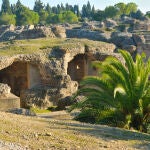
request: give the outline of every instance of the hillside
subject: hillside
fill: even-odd
[[[72,116],[63,111],[61,112],[53,112],[43,116],[46,118],[36,117],[30,117],[22,116],[1,112],[0,113],[0,141],[0,149],[21,149],[48,150],[53,150],[57,149],[64,150],[89,150],[96,149],[94,150],[110,149],[117,150],[126,149],[130,150],[135,149],[141,149],[146,150],[150,149],[150,136],[148,135],[121,129],[98,125],[92,125],[71,120]]]

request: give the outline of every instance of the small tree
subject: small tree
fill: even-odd
[[[39,17],[38,13],[34,12],[35,11],[30,10],[26,7],[22,5],[17,9],[16,13],[16,17],[17,25],[24,25],[33,24],[37,24],[39,21]]]
[[[128,129],[133,128],[143,132],[147,132],[147,127],[150,123],[150,84],[149,80],[150,74],[150,58],[146,63],[143,55],[136,55],[136,61],[134,62],[131,56],[128,52],[124,51],[119,51],[124,58],[125,64],[124,66],[117,58],[112,57],[108,58],[102,63],[97,63],[97,65],[100,69],[102,66],[102,75],[98,77],[88,77],[84,79],[81,83],[81,89],[79,90],[77,95],[83,94],[86,98],[85,100],[73,106],[76,107],[81,108],[81,112],[78,117],[79,120],[84,120],[89,121],[93,120],[93,122],[108,124],[112,126],[116,126],[123,127]]]
[[[9,0],[2,0],[1,13],[5,13],[9,14],[13,13],[11,11],[10,3]]]
[[[0,17],[0,25],[9,25],[11,24],[15,25],[16,23],[16,16],[15,15],[4,13],[6,14],[1,14]]]

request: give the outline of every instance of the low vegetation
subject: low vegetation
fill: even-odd
[[[81,88],[76,95],[84,95],[86,99],[72,106],[72,108],[81,108],[81,112],[76,119],[82,121],[96,123],[107,124],[107,125],[120,127],[128,129],[134,129],[143,132],[148,132],[148,127],[150,124],[150,84],[149,80],[150,72],[150,59],[146,62],[145,56],[144,54],[136,56],[136,61],[134,62],[131,56],[128,52],[124,51],[119,51],[124,58],[125,64],[124,66],[117,58],[112,57],[108,58],[102,63],[97,62],[96,65],[98,68],[102,68],[102,71],[99,76],[95,77],[86,77],[81,83]]]
[[[5,42],[1,42],[0,45],[0,55],[3,56],[12,56],[18,54],[29,54],[38,53],[42,52],[51,51],[52,48],[61,48],[68,49],[68,50],[73,48],[77,48],[83,46],[91,47],[93,46],[98,47],[102,47],[108,44],[109,43],[102,42],[98,42],[85,39],[69,39],[51,38],[43,38],[39,39],[25,40],[20,40]]]
[[[96,149],[94,150],[103,149],[111,149],[115,150],[122,149],[148,149],[150,148],[149,139],[150,141],[150,136],[146,134],[142,134],[137,132],[133,132],[125,130],[98,125],[94,125],[83,123],[85,124],[75,121],[71,120],[72,118],[70,115],[60,111],[59,115],[47,115],[44,117],[48,119],[36,117],[30,117],[12,114],[8,114],[0,111],[0,139],[6,143],[8,142],[16,144],[21,144],[22,147],[26,147],[35,150],[39,149],[46,150],[70,149],[83,150],[87,150]]]

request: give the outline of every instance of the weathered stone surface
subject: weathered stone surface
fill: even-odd
[[[114,32],[111,34],[111,38],[110,41],[119,47],[121,47],[124,41],[127,40],[131,40],[132,36],[132,34],[131,33],[121,32]],[[131,43],[133,44],[132,41]]]
[[[20,33],[20,34],[15,38],[20,40],[21,39],[33,39],[38,38],[49,37],[53,37],[51,38],[55,37],[55,36],[51,30],[50,28],[42,27],[43,28],[39,28],[30,30],[25,30]]]
[[[19,34],[13,31],[8,31],[4,32],[4,33],[0,35],[0,42],[5,41],[7,41],[14,40],[18,35]]]
[[[141,44],[145,43],[145,40],[144,35],[140,35],[134,34],[132,36],[134,41],[136,45],[136,46]]]
[[[123,45],[122,49],[123,48],[125,50],[126,50],[132,54],[136,51],[137,47],[136,49],[136,46],[132,45]]]
[[[83,22],[81,29],[86,29],[93,30],[97,28],[92,24],[85,22],[84,24]]]
[[[51,28],[53,29],[52,30],[56,37],[65,38],[66,38],[66,31],[64,27],[60,26],[55,26]]]
[[[86,39],[101,41],[108,42],[110,38],[110,34],[108,33],[102,33],[98,31],[93,31],[81,29],[67,29],[66,32],[68,38],[88,38]]]
[[[132,17],[124,16],[121,18],[121,22],[125,24],[129,24],[132,25],[136,23],[136,19],[130,18]]]
[[[112,44],[95,41],[91,41],[87,40],[87,43],[91,42],[91,46],[87,44],[86,46],[79,42],[74,43],[72,38],[65,40],[72,45],[59,47],[51,49],[45,53],[44,51],[39,53],[27,54],[21,54],[10,56],[0,56],[0,70],[6,68],[6,71],[8,67],[14,66],[17,71],[17,65],[13,63],[20,64],[26,64],[28,70],[25,74],[26,79],[28,82],[26,89],[22,90],[20,94],[21,104],[22,107],[30,107],[34,106],[42,108],[47,108],[48,106],[57,105],[59,100],[64,99],[69,96],[76,92],[78,88],[78,84],[77,80],[73,80],[70,74],[68,74],[68,70],[69,64],[75,57],[79,55],[83,56],[85,65],[88,66],[83,66],[84,68],[89,66],[85,63],[86,61],[86,57],[89,62],[92,60],[102,60],[110,55],[115,55],[114,51],[116,45]],[[80,63],[78,61],[74,64],[78,77],[82,72],[76,68],[78,68],[76,63]],[[31,86],[31,82],[34,83],[36,77],[39,81],[35,86]],[[11,74],[20,74],[16,71],[12,73],[13,69],[11,69]],[[14,84],[13,90],[18,87]],[[19,80],[22,82],[21,78],[17,78],[17,82]],[[31,65],[35,66],[33,71]],[[0,71],[0,76],[4,75]],[[37,78],[34,74],[39,74]],[[117,59],[120,56],[116,54]],[[72,42],[69,41],[72,40]],[[8,76],[8,74],[5,75]]]
[[[16,96],[11,93],[10,93],[8,94],[6,95],[8,96],[4,95],[0,95],[0,111],[6,111],[10,109],[16,108],[20,108],[20,98]]]
[[[107,19],[103,22],[105,23],[105,27],[108,28],[113,28],[117,26],[117,22],[111,19]]]
[[[0,83],[0,97],[3,95],[8,96],[6,95],[10,94],[10,92],[11,88],[6,84]]]
[[[15,109],[11,109],[6,112],[22,115],[29,116],[35,116],[35,113],[28,109],[20,108],[13,108]]]

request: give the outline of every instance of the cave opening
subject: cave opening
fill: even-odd
[[[33,65],[26,62],[14,62],[13,64],[4,69],[0,70],[0,83],[8,84],[11,88],[11,93],[15,94],[16,96],[20,97],[21,91],[24,90],[29,89],[37,85],[38,84],[40,84],[40,75],[39,70],[36,65]]]
[[[94,61],[96,60],[92,57],[85,54],[79,54],[75,56],[74,59],[69,62],[68,65],[67,72],[69,76],[70,74],[71,79],[74,81],[80,82],[85,76],[96,76],[98,74],[98,70],[92,65],[93,61]]]

